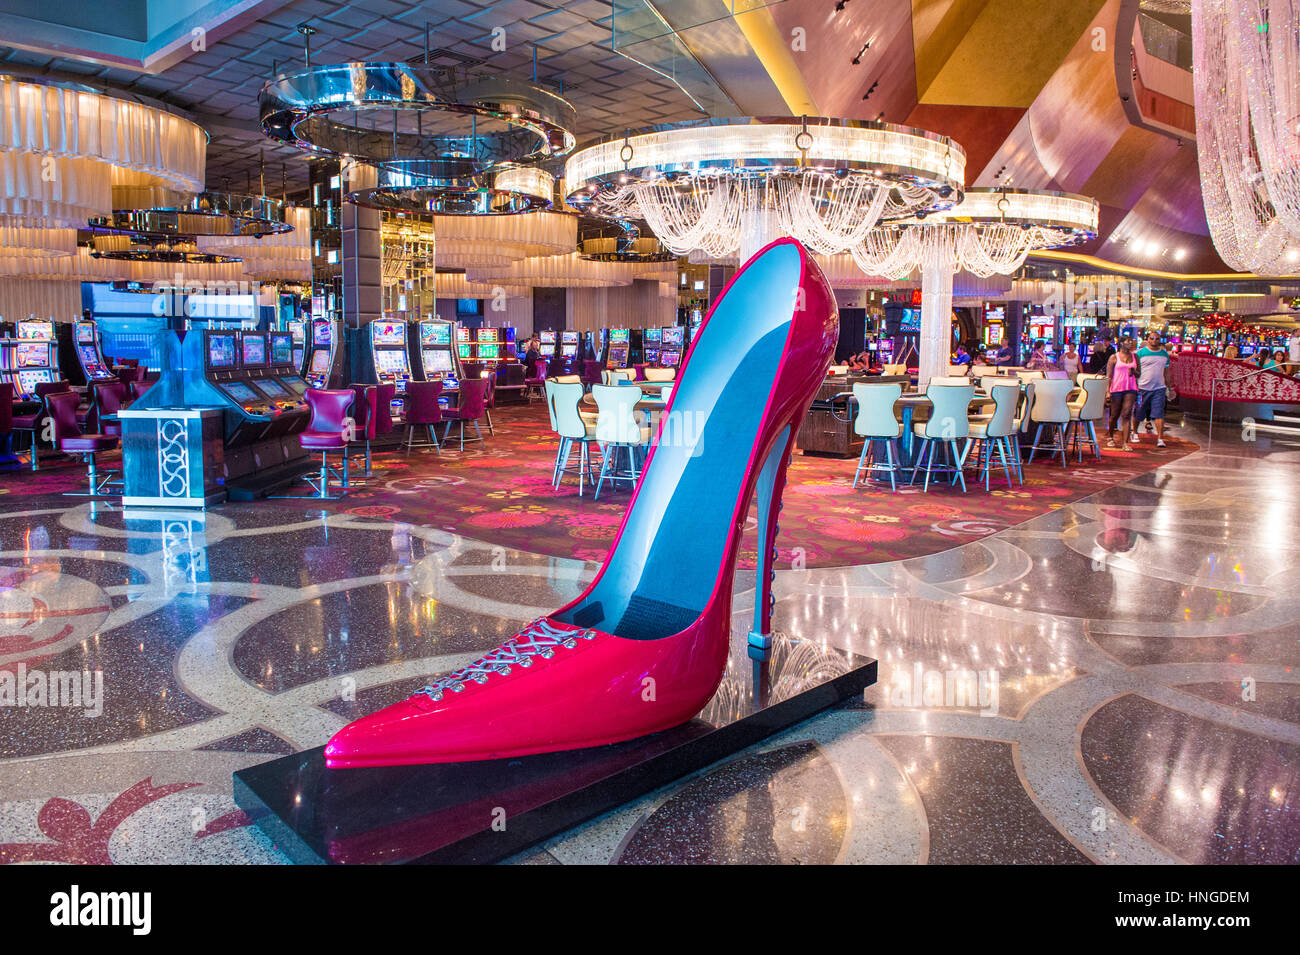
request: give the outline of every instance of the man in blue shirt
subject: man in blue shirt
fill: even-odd
[[[1161,344],[1159,333],[1149,330],[1144,345],[1137,352],[1140,370],[1138,386],[1139,391],[1133,418],[1134,433],[1136,434],[1137,424],[1148,419],[1155,426],[1156,446],[1160,448],[1166,447],[1163,437],[1167,390],[1170,386],[1169,353]]]

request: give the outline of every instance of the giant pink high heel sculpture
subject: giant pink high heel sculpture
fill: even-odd
[[[798,426],[824,378],[838,338],[838,314],[831,288],[805,248],[790,238],[769,244],[742,267],[715,303],[691,347],[625,518],[601,572],[581,596],[468,666],[441,677],[406,700],[350,723],[324,749],[328,767],[338,768],[484,760],[595,746],[627,740],[679,725],[695,716],[715,693],[728,659],[734,563],[751,496],[758,490],[760,557],[753,643],[760,651],[771,626],[771,556],[777,531],[775,519]]]

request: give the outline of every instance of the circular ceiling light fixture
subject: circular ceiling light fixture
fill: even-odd
[[[89,230],[95,233],[124,234],[182,239],[200,236],[259,237],[291,232],[294,226],[286,220],[286,203],[265,196],[212,193],[189,195],[153,188],[113,187],[114,212],[108,216],[91,217],[88,221]]]
[[[579,224],[578,249],[580,258],[591,261],[608,262],[647,263],[674,261],[678,256],[652,236],[644,236],[642,228],[638,223],[623,220],[613,220],[585,217]]]
[[[541,169],[507,164],[483,171],[476,171],[470,160],[444,159],[431,161],[408,162],[377,167],[377,186],[347,193],[347,201],[386,212],[459,216],[514,215],[551,209],[554,186],[553,176]]]
[[[444,69],[401,63],[343,63],[282,74],[269,81],[259,93],[261,126],[268,137],[313,153],[352,158],[379,166],[451,159],[468,159],[472,172],[479,173],[501,163],[527,163],[567,154],[574,146],[575,109],[566,99],[539,86],[506,77],[476,78],[456,83]]]
[[[861,244],[849,249],[858,265],[866,273],[898,280],[918,270],[966,271],[981,277],[1018,271],[1032,251],[1073,245],[1096,238],[1099,213],[1097,200],[1065,193],[976,187],[967,191],[961,203],[947,211],[911,218],[876,230]]]
[[[146,236],[122,233],[92,234],[90,254],[92,258],[144,263],[154,263],[192,265],[196,264],[209,265],[231,264],[241,262],[239,258],[219,254],[200,252],[191,238]]]
[[[587,213],[622,219],[643,219],[666,248],[679,255],[697,251],[719,258],[737,255],[743,261],[768,242],[783,235],[794,236],[818,254],[839,253],[861,243],[878,224],[952,206],[962,199],[966,155],[959,144],[936,133],[879,122],[804,117],[771,119],[715,119],[663,126],[602,141],[577,151],[565,164],[570,204]]]

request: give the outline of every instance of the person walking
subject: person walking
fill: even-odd
[[[1075,380],[1082,369],[1082,360],[1073,343],[1067,343],[1061,358],[1061,365],[1063,370],[1067,372],[1071,380]]]
[[[1136,352],[1141,371],[1138,383],[1138,393],[1133,418],[1134,431],[1139,423],[1146,421],[1149,429],[1153,425],[1157,448],[1167,447],[1164,440],[1164,421],[1167,396],[1170,385],[1170,355],[1161,342],[1158,332],[1148,331],[1144,346]]]
[[[1132,411],[1137,397],[1140,372],[1140,360],[1134,352],[1135,343],[1132,337],[1124,336],[1120,341],[1118,351],[1109,358],[1106,369],[1110,407],[1109,428],[1107,447],[1116,448],[1115,438],[1118,424],[1122,429],[1122,439],[1119,446],[1125,451],[1133,451],[1130,441]]]

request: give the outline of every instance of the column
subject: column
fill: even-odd
[[[947,375],[951,357],[952,323],[953,269],[941,265],[931,265],[922,271],[922,294],[921,327],[919,339],[919,363],[918,386],[923,391],[930,379]]]

